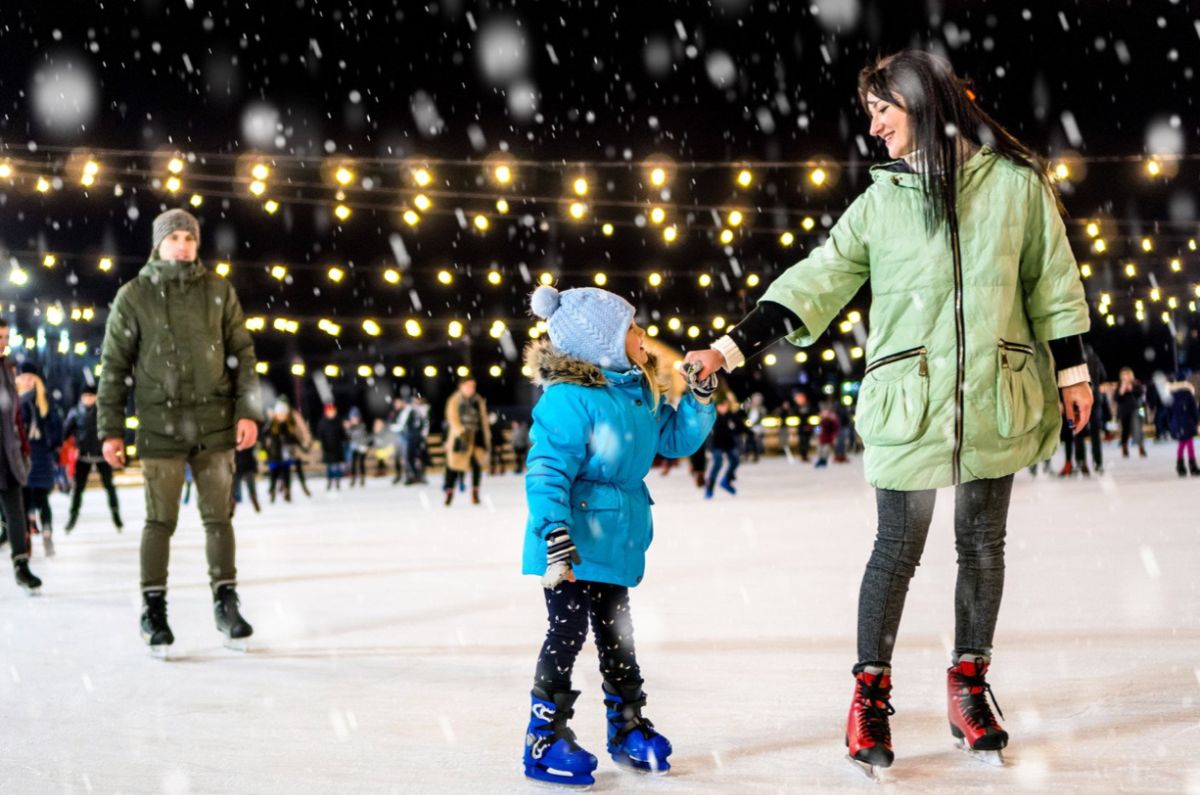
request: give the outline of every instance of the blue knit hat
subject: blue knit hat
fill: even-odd
[[[546,320],[550,339],[553,345],[562,352],[609,370],[624,371],[633,368],[625,352],[626,336],[635,312],[633,305],[620,296],[602,289],[589,287],[569,289],[561,292],[550,286],[539,286],[531,296],[531,308],[534,314]]]

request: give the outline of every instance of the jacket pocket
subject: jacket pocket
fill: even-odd
[[[1002,340],[997,345],[998,367],[997,374],[997,422],[999,435],[1004,438],[1013,438],[1021,436],[1035,429],[1043,418],[1045,401],[1036,359],[1036,352],[1033,346]]]
[[[611,563],[617,559],[619,550],[629,538],[622,517],[623,502],[620,490],[611,484],[585,481],[579,481],[571,491],[572,511],[572,523],[571,536],[584,563]]]
[[[883,446],[905,444],[917,438],[922,431],[929,401],[929,380],[926,348],[922,346],[878,358],[867,366],[860,391],[856,419],[856,427],[865,444]]]

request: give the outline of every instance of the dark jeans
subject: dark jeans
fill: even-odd
[[[1079,433],[1074,433],[1075,462],[1081,466],[1087,462],[1086,449],[1086,443],[1090,439],[1091,443],[1092,463],[1097,468],[1103,467],[1102,439],[1103,429],[1102,412],[1098,401],[1094,406],[1088,425]]]
[[[290,491],[291,487],[291,464],[286,461],[274,461],[268,462],[269,474],[269,495],[272,502],[274,502],[277,492],[281,493],[285,500],[290,501],[291,497]]]
[[[425,443],[423,439],[410,439],[405,446],[405,461],[409,482],[423,481],[424,477],[426,448]]]
[[[352,452],[350,464],[350,485],[353,486],[357,479],[360,484],[365,486],[366,478],[366,452],[357,450]]]
[[[11,549],[11,556],[14,563],[29,558],[28,547],[28,530],[26,520],[26,513],[21,486],[7,478],[6,474],[0,474],[0,518],[3,522]]]
[[[1013,481],[1012,475],[1001,478],[968,482],[955,488],[955,541],[958,554],[958,573],[955,600],[955,653],[990,654],[1003,589],[1006,522]],[[902,492],[877,488],[878,530],[874,548],[861,584],[858,620],[858,655],[860,663],[890,664],[909,584],[922,555],[935,504],[936,490]]]
[[[721,470],[728,459],[728,467],[722,479],[723,482],[731,482],[735,477],[739,462],[739,453],[736,448],[725,450],[717,448],[711,448],[712,462],[706,482],[706,490],[711,492],[717,482]]]
[[[115,514],[119,508],[117,494],[113,481],[113,471],[111,466],[105,462],[101,461],[94,464],[83,459],[76,461],[74,483],[69,512],[71,517],[76,517],[80,510],[83,493],[86,487],[92,466],[95,466],[100,475],[101,481],[106,492],[110,509]]]
[[[242,493],[243,483],[245,486],[247,495],[256,512],[261,510],[257,495],[256,486],[256,481],[257,477],[256,472],[248,472],[235,473],[233,484],[233,497],[236,504],[242,502]]]
[[[548,632],[537,663],[534,685],[550,692],[571,689],[571,675],[575,660],[587,637],[590,619],[599,656],[599,670],[604,679],[612,683],[638,683],[642,681],[635,654],[632,624],[627,587],[603,583],[578,581],[561,583],[555,590],[544,589],[548,615]]]
[[[520,474],[524,472],[526,459],[529,448],[527,446],[513,447],[514,459],[514,474]]]
[[[465,480],[466,473],[451,469],[447,466],[444,476],[444,490],[453,490],[457,485],[460,479]],[[481,481],[482,468],[473,454],[470,460],[470,465],[472,480],[472,488],[478,489]]]

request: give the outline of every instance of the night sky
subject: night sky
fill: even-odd
[[[571,3],[111,2],[41,2],[7,7],[0,25],[0,155],[14,171],[0,186],[0,306],[23,334],[38,328],[49,305],[97,307],[97,321],[48,328],[91,344],[90,353],[45,362],[70,374],[94,362],[107,302],[147,258],[153,215],[199,193],[205,263],[228,261],[246,313],[268,319],[255,341],[276,389],[295,394],[288,363],[343,366],[334,388],[344,404],[407,385],[436,398],[447,393],[455,366],[469,365],[498,405],[529,400],[514,354],[528,340],[525,298],[540,273],[550,272],[560,287],[583,286],[601,269],[611,289],[638,303],[641,323],[661,326],[662,339],[682,351],[689,339],[666,328],[670,316],[703,329],[695,344],[711,340],[714,315],[736,321],[775,274],[799,259],[867,183],[866,166],[886,158],[854,96],[857,71],[874,55],[913,45],[939,50],[974,84],[980,104],[1035,150],[1070,167],[1062,188],[1075,255],[1090,265],[1089,300],[1110,293],[1114,327],[1096,314],[1090,339],[1114,377],[1117,367],[1173,370],[1171,327],[1160,317],[1170,296],[1180,301],[1173,318],[1180,354],[1192,368],[1200,362],[1195,311],[1200,257],[1187,243],[1200,235],[1194,143],[1200,124],[1194,100],[1200,56],[1200,10],[1181,0],[1109,2],[717,2]],[[775,368],[747,367],[734,384],[782,394],[801,377],[788,347]],[[813,381],[858,377],[861,360],[849,370],[810,362],[803,376]],[[568,217],[574,179],[590,182],[583,220]],[[339,164],[354,172],[341,200],[351,212],[343,222],[334,216]],[[647,180],[651,157],[669,162],[665,196]],[[488,175],[498,156],[513,162],[514,184],[501,187]],[[716,240],[732,208],[746,215],[729,247]],[[270,168],[262,197],[249,193],[250,168],[259,161]],[[415,227],[402,218],[420,192],[433,202]],[[813,350],[854,346],[855,337],[835,329]],[[185,159],[178,193],[166,190],[169,159]],[[94,185],[81,187],[79,171],[90,154],[101,166]],[[413,183],[411,168],[424,164],[434,179],[423,191]],[[1096,220],[1108,251],[1098,255],[1085,228]],[[300,321],[295,336],[269,328],[277,316]],[[468,336],[452,341],[445,333],[450,320],[465,322]],[[344,327],[336,340],[316,327],[323,316]],[[1162,155],[1165,174],[1151,178],[1144,157]],[[818,160],[831,178],[819,189],[808,178]],[[371,338],[360,326],[367,316],[380,321],[384,334]],[[362,363],[381,367],[371,384],[353,373]],[[754,176],[746,190],[733,180],[743,162]],[[656,204],[667,211],[663,226],[645,220]],[[497,318],[506,322],[511,338],[488,334]],[[325,275],[332,264],[348,272],[340,285]],[[277,262],[290,269],[282,283],[267,272]],[[9,282],[13,266],[29,273],[26,285]],[[422,323],[421,337],[405,334],[408,319]],[[473,226],[477,212],[490,218],[486,233]],[[673,224],[680,238],[668,245],[662,229]],[[115,258],[110,273],[96,267],[102,255]],[[39,175],[52,183],[44,194],[33,187]],[[418,372],[427,363],[440,368],[434,379]]]

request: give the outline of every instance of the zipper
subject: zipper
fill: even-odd
[[[1001,366],[1007,369],[1009,365],[1007,355],[1007,351],[1013,351],[1032,356],[1035,355],[1034,347],[1018,343],[1014,343],[1001,339],[998,344],[1001,354]]]
[[[919,369],[919,373],[922,377],[927,376],[927,350],[924,346],[916,348],[910,349],[886,356],[876,360],[867,366],[864,375],[868,374],[879,367],[891,364],[911,358],[916,356],[920,356]]]
[[[956,353],[955,406],[955,437],[952,458],[952,481],[955,486],[961,484],[961,457],[963,442],[965,357],[965,345],[964,338],[965,326],[963,314],[963,281],[960,242],[956,208],[950,206],[948,217],[950,226],[952,254],[954,270]]]

